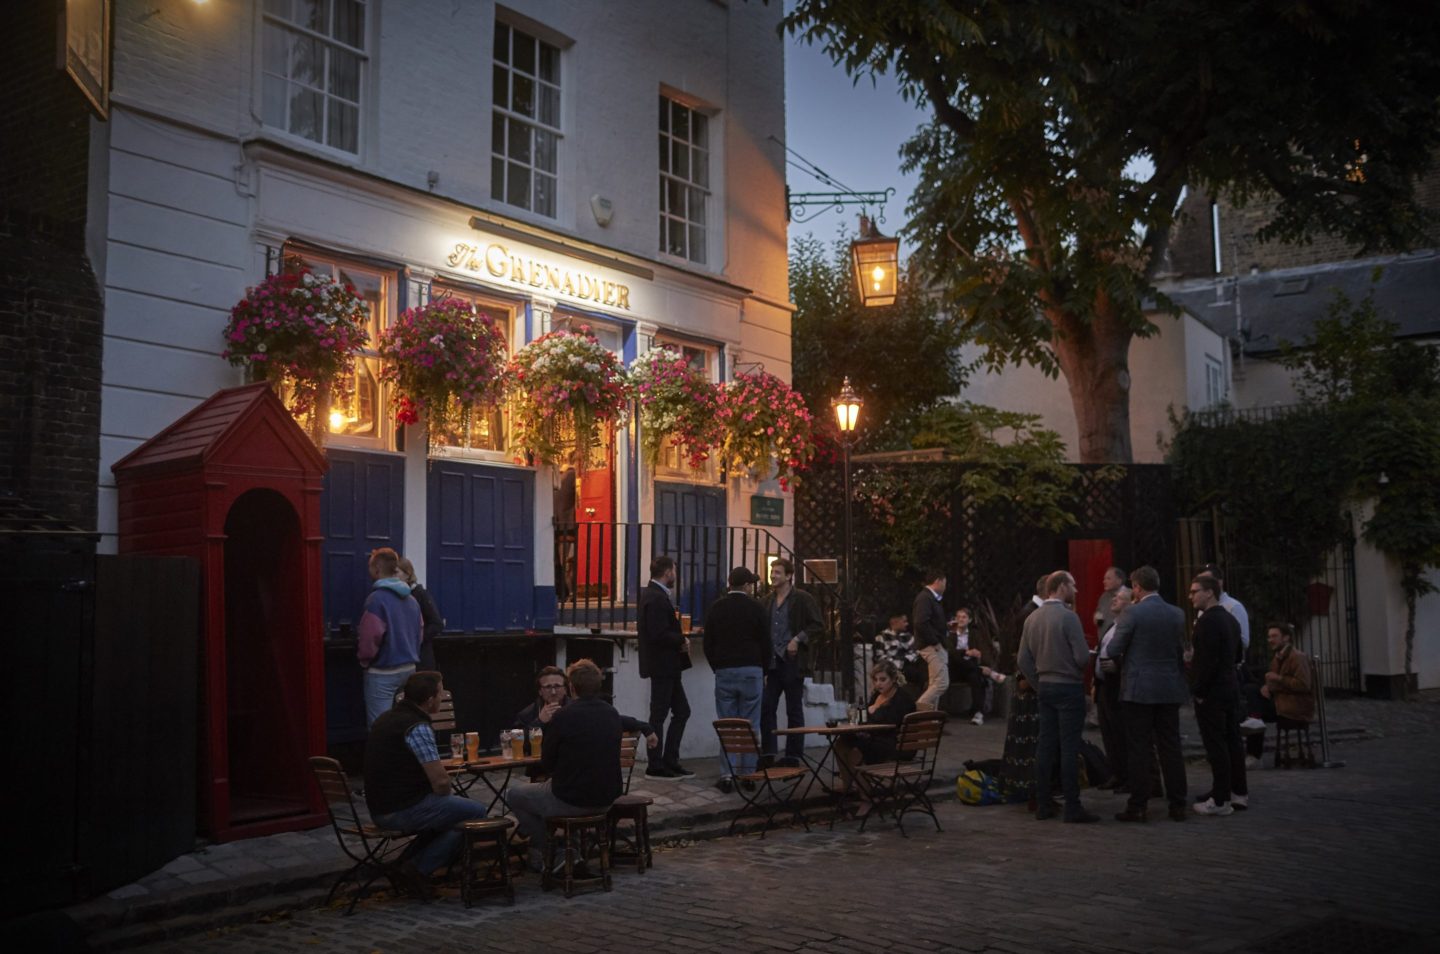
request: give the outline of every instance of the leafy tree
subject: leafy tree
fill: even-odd
[[[881,313],[866,309],[859,301],[850,272],[847,240],[842,236],[830,249],[811,235],[795,241],[790,258],[790,286],[795,307],[792,342],[793,383],[820,420],[832,421],[829,400],[840,392],[845,375],[865,401],[862,423],[868,449],[904,447],[918,415],[961,389],[966,373],[957,355],[961,340],[957,327],[939,316],[936,300],[903,276],[896,303]]]
[[[1143,304],[1162,263],[1187,184],[1242,202],[1265,195],[1278,199],[1261,238],[1303,242],[1323,231],[1370,248],[1407,246],[1424,238],[1434,223],[1414,203],[1414,182],[1440,143],[1440,23],[1429,3],[1298,0],[1283,5],[1262,0],[892,0],[797,0],[782,27],[821,45],[855,77],[895,69],[906,95],[929,102],[934,119],[902,148],[907,167],[921,171],[907,229],[917,263],[986,351],[991,367],[1025,361],[1067,378],[1085,462],[1130,461],[1128,353],[1132,337],[1154,333]]]

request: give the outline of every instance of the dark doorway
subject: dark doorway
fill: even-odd
[[[302,577],[303,546],[298,517],[287,500],[274,490],[253,490],[240,497],[231,508],[225,522],[225,633],[228,763],[231,825],[307,812],[305,765],[304,615]]]

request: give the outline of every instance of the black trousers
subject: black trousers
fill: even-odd
[[[1128,785],[1129,771],[1124,714],[1119,696],[1120,681],[1118,673],[1095,683],[1095,698],[1097,714],[1107,761],[1115,778],[1116,786]]]
[[[657,746],[649,749],[649,758],[652,765],[658,762],[678,762],[681,742],[691,710],[684,690],[681,672],[666,676],[654,676],[650,677],[651,688],[649,723],[658,738]],[[665,721],[668,714],[671,720],[667,731]]]
[[[970,688],[972,705],[966,715],[971,718],[983,709],[985,692],[985,678],[978,659],[953,651],[949,656],[949,668],[952,681],[964,681]]]
[[[1172,807],[1184,807],[1187,787],[1179,733],[1179,704],[1151,704],[1124,702],[1130,793],[1127,806],[1133,811],[1145,811],[1152,784],[1149,768],[1152,746],[1158,757],[1166,795]]]
[[[1245,765],[1245,750],[1239,730],[1238,702],[1233,699],[1210,699],[1195,704],[1195,713],[1212,776],[1211,797],[1217,805],[1228,802],[1232,794],[1249,795]]]
[[[773,755],[778,751],[775,731],[778,726],[778,707],[782,696],[785,700],[787,727],[796,728],[805,726],[804,701],[804,678],[798,658],[787,654],[774,659],[772,668],[766,672],[763,691],[761,717],[761,747],[763,753]],[[805,737],[800,735],[788,735],[785,742],[786,757],[797,759],[803,754]]]

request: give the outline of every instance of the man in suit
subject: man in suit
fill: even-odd
[[[764,671],[769,655],[768,621],[764,610],[751,594],[758,577],[746,567],[736,567],[729,573],[727,593],[715,601],[706,611],[703,649],[715,676],[715,709],[717,718],[745,718],[758,736],[761,730],[761,706],[764,687]],[[732,774],[745,775],[755,770],[754,756],[740,756],[737,764],[732,767],[722,752],[720,759],[721,776],[715,787],[727,793],[733,790],[735,782]]]
[[[949,660],[944,644],[947,627],[942,602],[947,583],[946,575],[937,569],[928,569],[924,575],[924,585],[912,604],[911,629],[914,635],[914,646],[926,664],[928,672],[927,686],[916,701],[916,710],[937,710],[941,698],[949,686]]]
[[[690,711],[682,680],[682,672],[691,667],[690,642],[683,632],[674,597],[677,575],[674,559],[661,555],[652,560],[650,571],[651,578],[639,599],[638,639],[640,676],[651,682],[649,723],[657,737],[648,752],[647,777],[657,779],[690,778],[694,775],[680,764],[679,753],[684,730]],[[667,714],[671,720],[668,730],[665,725]]]
[[[1089,661],[1089,649],[1079,617],[1069,607],[1075,599],[1076,585],[1072,574],[1062,570],[1050,574],[1044,587],[1046,597],[1041,606],[1026,618],[1016,663],[1028,682],[1038,688],[1040,720],[1036,762],[1036,820],[1054,817],[1050,799],[1051,781],[1058,754],[1064,798],[1063,821],[1071,823],[1092,823],[1100,821],[1099,816],[1084,809],[1079,797],[1078,758],[1085,717],[1084,674]]]
[[[1154,567],[1142,566],[1130,575],[1134,604],[1120,616],[1106,654],[1121,661],[1121,700],[1125,719],[1131,791],[1126,810],[1114,816],[1121,822],[1145,822],[1151,782],[1148,762],[1152,744],[1158,754],[1172,821],[1186,821],[1186,780],[1179,735],[1179,709],[1190,697],[1184,670],[1185,617],[1181,609],[1165,602],[1159,594],[1160,578]]]
[[[1245,754],[1239,728],[1239,688],[1235,663],[1243,654],[1238,620],[1222,608],[1219,599],[1222,587],[1215,577],[1202,573],[1193,579],[1189,591],[1192,606],[1199,612],[1193,631],[1193,654],[1190,678],[1194,700],[1194,711],[1212,774],[1212,788],[1193,805],[1194,811],[1200,815],[1229,816],[1240,804],[1248,808],[1248,790],[1244,759]]]

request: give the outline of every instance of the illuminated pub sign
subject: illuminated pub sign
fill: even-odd
[[[516,251],[501,243],[491,243],[483,246],[459,241],[445,260],[450,266],[463,269],[514,285],[612,308],[631,310],[631,288],[626,284],[606,279],[597,273],[584,271],[545,262]]]

